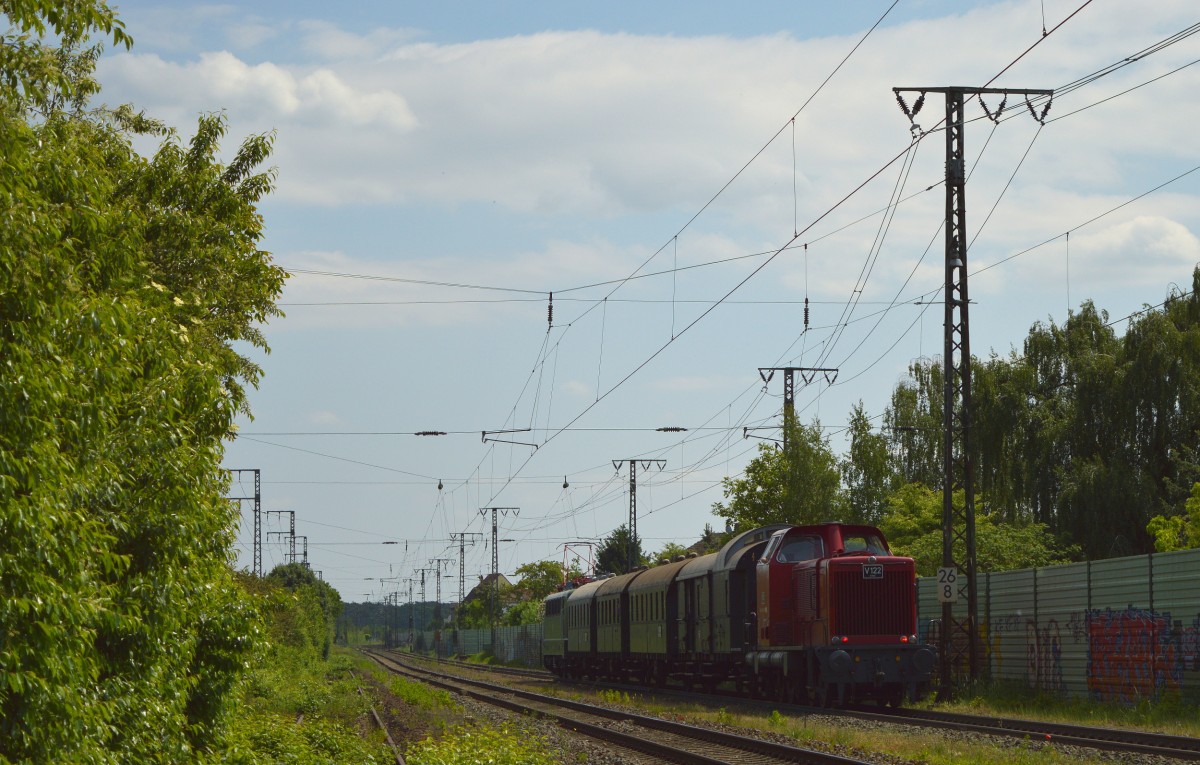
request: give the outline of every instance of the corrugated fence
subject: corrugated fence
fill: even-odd
[[[980,624],[979,635],[985,670],[994,678],[1020,682],[1032,688],[1061,695],[1124,702],[1173,696],[1187,703],[1200,704],[1200,549],[1195,549],[1050,567],[981,574],[977,584]],[[922,578],[918,583],[918,606],[922,635],[927,636],[942,616],[934,578]],[[967,605],[961,600],[955,607],[955,614],[965,619]]]
[[[542,624],[497,627],[495,631],[495,642],[493,647],[493,632],[489,629],[450,630],[418,632],[414,635],[415,649],[421,651],[436,651],[439,656],[460,655],[471,655],[487,651],[502,661],[518,663],[526,666],[538,668],[542,666],[541,648],[542,636]]]

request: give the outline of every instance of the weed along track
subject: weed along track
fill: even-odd
[[[936,735],[969,740],[998,749],[1013,746],[1056,749],[1077,756],[1138,764],[1200,761],[1200,739],[1184,736],[1166,735],[1134,730],[998,717],[994,715],[974,715],[908,708],[882,710],[862,707],[833,710],[736,697],[718,692],[705,694],[674,689],[654,689],[653,696],[662,700],[713,707],[719,704],[728,704],[760,716],[785,714],[797,716],[819,715],[839,718],[843,721],[858,721],[867,726],[899,726]],[[544,672],[438,659],[436,666],[454,670],[497,675],[497,682],[555,682]],[[639,694],[646,690],[636,685],[588,682],[568,684],[615,694]]]
[[[807,765],[864,765],[891,760],[861,760],[655,718],[449,675],[406,664],[380,652],[368,651],[367,655],[390,671],[517,712],[552,719],[564,728],[602,740],[612,745],[666,761],[699,765],[771,765],[775,763],[801,763]]]

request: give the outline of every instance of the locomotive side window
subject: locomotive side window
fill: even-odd
[[[824,546],[821,537],[816,535],[788,538],[776,553],[775,560],[781,563],[791,563],[821,558],[824,554]]]

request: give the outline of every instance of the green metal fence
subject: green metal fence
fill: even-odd
[[[986,674],[992,678],[1020,682],[1034,689],[1067,696],[1126,702],[1172,696],[1193,704],[1200,700],[1200,549],[1040,568],[981,574],[978,583],[980,626],[978,632]],[[918,612],[923,636],[934,633],[942,612],[933,578],[918,580]],[[965,618],[965,602],[955,604],[955,615]]]

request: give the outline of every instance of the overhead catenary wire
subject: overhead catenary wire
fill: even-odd
[[[733,301],[724,301],[727,303],[731,303],[735,301]],[[672,269],[673,272],[676,269]],[[616,299],[614,299],[614,302],[616,302]],[[727,431],[730,429],[726,429]],[[721,410],[724,411],[724,410],[725,409]],[[599,386],[598,387],[599,389]]]

